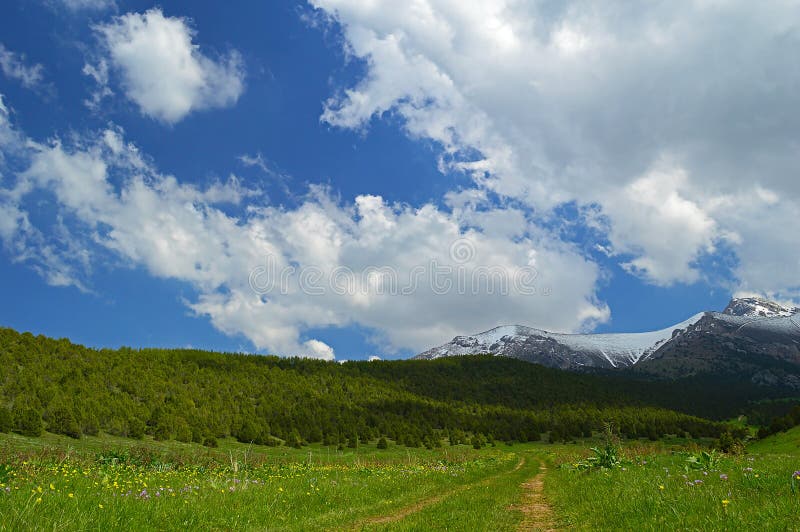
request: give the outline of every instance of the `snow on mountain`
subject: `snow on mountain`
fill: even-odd
[[[724,309],[723,314],[745,317],[767,317],[790,316],[800,312],[800,308],[796,307],[788,308],[781,305],[775,302],[755,297],[748,297],[744,298],[736,298],[731,301],[728,306]]]
[[[419,354],[416,358],[433,359],[440,357],[487,353],[524,359],[552,366],[565,368],[585,366],[590,367],[626,367],[646,358],[674,336],[675,332],[683,330],[699,320],[704,314],[700,313],[674,326],[652,332],[605,334],[560,334],[518,325],[497,327],[479,334],[455,337],[451,342]]]
[[[478,334],[455,337],[452,341],[419,354],[416,358],[425,359],[474,354],[489,354],[512,357],[562,369],[601,368],[620,368],[629,367],[649,359],[657,352],[661,353],[689,330],[693,334],[714,334],[717,329],[726,334],[738,334],[756,341],[760,338],[772,341],[779,339],[793,343],[800,333],[800,307],[788,308],[774,302],[758,298],[736,298],[730,302],[723,312],[702,312],[680,323],[657,331],[637,333],[597,334],[561,334],[519,325],[501,326]]]

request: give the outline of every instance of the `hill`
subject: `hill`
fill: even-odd
[[[211,446],[216,438],[233,436],[242,441],[273,445],[323,441],[351,445],[383,435],[407,445],[435,446],[442,437],[458,441],[473,433],[504,440],[539,440],[545,432],[553,440],[575,438],[599,429],[604,421],[613,421],[624,435],[632,437],[688,433],[695,436],[717,436],[724,426],[691,414],[667,409],[672,398],[688,396],[668,386],[612,376],[574,374],[510,359],[471,357],[433,361],[352,362],[340,364],[315,360],[181,350],[143,349],[94,350],[70,342],[0,328],[0,430],[12,429],[33,435],[45,430],[77,437],[100,432],[136,438],[150,433],[155,439],[206,442]]]
[[[759,440],[757,440],[748,445],[748,451],[753,453],[768,454],[788,454],[797,455],[800,451],[800,425],[784,432],[780,432]]]

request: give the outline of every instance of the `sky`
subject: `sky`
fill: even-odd
[[[559,332],[636,332],[663,328],[704,310],[721,310],[732,296],[748,294],[789,302],[800,299],[800,186],[798,182],[800,107],[800,12],[794,2],[685,0],[641,4],[619,1],[474,1],[312,0],[308,2],[128,2],[120,0],[12,0],[3,5],[0,32],[0,325],[99,347],[186,347],[332,359],[403,358],[467,333],[518,323]]]

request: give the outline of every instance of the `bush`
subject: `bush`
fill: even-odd
[[[287,438],[285,441],[285,445],[294,448],[300,448],[303,446],[303,442],[298,433],[295,429]]]
[[[612,425],[607,422],[604,427],[604,445],[601,447],[594,447],[590,449],[593,455],[578,463],[577,470],[600,469],[612,469],[618,467],[622,467],[623,463],[619,439],[614,432]]]
[[[378,441],[377,444],[377,448],[380,449],[387,449],[388,447],[388,443],[385,437],[381,437]]]
[[[744,454],[744,444],[742,440],[729,431],[726,431],[721,434],[719,438],[715,443],[714,447],[723,452],[731,454]]]
[[[77,422],[71,409],[65,406],[56,406],[48,413],[48,431],[57,434],[65,435],[76,439],[80,438],[82,434],[81,429]]]
[[[128,426],[127,433],[128,437],[135,439],[141,439],[144,437],[146,429],[146,424],[141,419],[137,418],[132,418],[128,420]]]
[[[95,436],[99,434],[99,423],[97,417],[93,413],[85,414],[80,424],[81,426],[81,430],[85,435]]]
[[[41,415],[39,411],[31,408],[20,408],[15,413],[15,431],[26,436],[37,437],[41,436],[43,429],[43,423]]]
[[[153,433],[154,440],[159,441],[166,441],[172,439],[172,434],[170,429],[167,425],[163,423],[159,423],[156,427]]]
[[[211,448],[216,448],[218,447],[218,443],[217,439],[213,436],[209,436],[204,439],[203,444],[205,446]]]
[[[14,426],[14,422],[12,414],[8,409],[4,407],[0,407],[0,433],[7,433],[13,430]]]

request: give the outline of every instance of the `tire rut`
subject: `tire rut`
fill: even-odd
[[[547,469],[543,462],[539,468],[539,473],[522,484],[523,491],[523,495],[520,505],[515,508],[519,510],[524,514],[523,520],[518,527],[518,531],[555,531],[555,528],[552,509],[545,499],[543,492],[543,480]]]
[[[474,487],[488,483],[502,476],[517,471],[523,467],[526,462],[525,457],[520,457],[520,459],[513,469],[499,473],[475,482],[454,488],[443,493],[420,500],[410,505],[404,507],[391,514],[382,516],[378,516],[365,519],[353,525],[352,530],[360,530],[366,526],[387,524],[399,521],[430,506],[438,503],[452,496]]]

